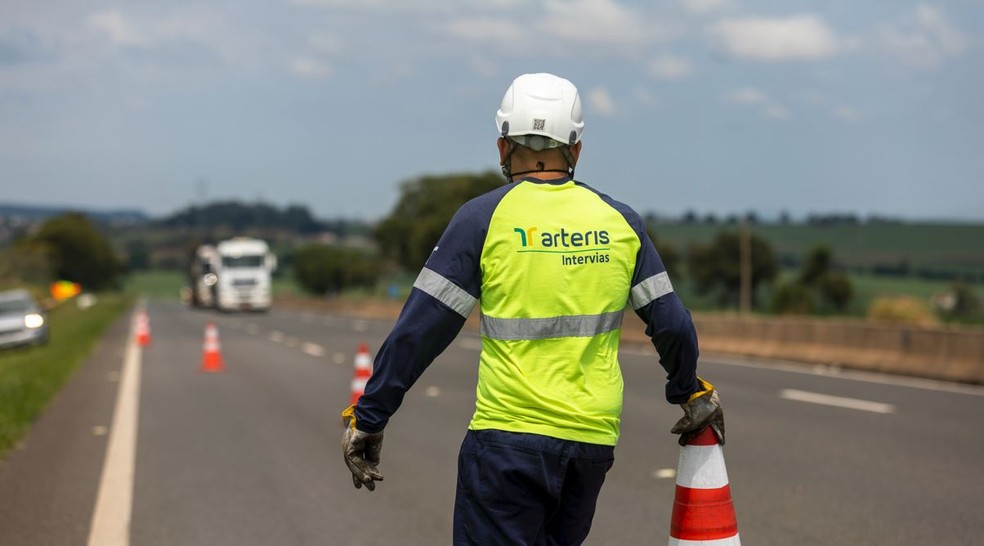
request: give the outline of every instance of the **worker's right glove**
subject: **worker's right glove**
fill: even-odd
[[[687,402],[681,405],[685,415],[672,427],[671,432],[675,434],[680,434],[679,442],[681,446],[687,445],[688,441],[707,427],[711,427],[720,445],[725,445],[725,432],[723,412],[718,395],[712,384],[698,377],[701,390],[691,395]]]
[[[347,407],[342,413],[343,423],[345,428],[342,439],[342,449],[345,462],[352,474],[354,486],[359,490],[364,484],[369,491],[375,490],[375,481],[382,481],[383,477],[377,469],[380,459],[383,436],[383,432],[373,433],[367,433],[356,428],[356,419],[354,413],[355,405]]]

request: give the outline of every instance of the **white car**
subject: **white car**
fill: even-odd
[[[49,334],[47,317],[43,311],[28,291],[22,289],[0,292],[0,348],[24,345],[42,345],[47,343]]]

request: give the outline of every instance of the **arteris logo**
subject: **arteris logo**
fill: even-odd
[[[515,227],[514,232],[518,234],[520,247],[516,252],[525,253],[536,253],[561,254],[561,264],[565,266],[576,266],[606,263],[610,262],[609,247],[611,241],[608,230],[602,229],[575,230],[569,231],[565,228],[555,231],[541,231],[534,227],[523,228]]]
[[[521,246],[525,248],[537,247],[538,241],[541,248],[557,250],[568,249],[583,249],[602,246],[610,243],[609,232],[604,230],[569,231],[562,227],[559,231],[540,231],[535,226],[524,229],[517,227],[513,229],[519,236]]]

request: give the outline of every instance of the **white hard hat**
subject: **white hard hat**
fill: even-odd
[[[581,104],[576,87],[566,79],[548,73],[523,74],[515,79],[505,93],[500,107],[496,114],[496,126],[501,136],[507,137],[520,144],[537,150],[572,145],[580,140],[584,125]]]

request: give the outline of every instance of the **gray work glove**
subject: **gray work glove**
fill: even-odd
[[[380,459],[383,436],[383,432],[373,433],[367,433],[356,428],[356,421],[354,413],[354,406],[350,406],[342,414],[345,427],[342,438],[342,449],[345,462],[351,472],[354,486],[359,490],[364,484],[369,491],[375,490],[375,481],[382,481],[383,477],[377,469]]]
[[[687,402],[681,405],[685,415],[672,427],[671,432],[675,434],[680,434],[679,443],[683,447],[688,441],[709,426],[714,433],[720,445],[725,445],[725,431],[722,407],[717,392],[711,383],[697,377],[701,390],[693,394]]]

